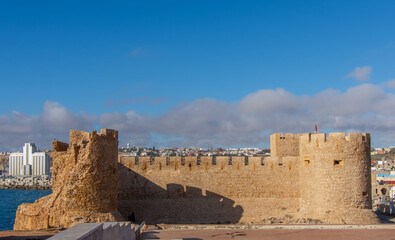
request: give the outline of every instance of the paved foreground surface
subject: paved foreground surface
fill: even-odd
[[[0,240],[23,240],[27,239],[32,240],[36,240],[47,239],[61,231],[59,230],[54,230],[52,231],[0,231]]]
[[[324,224],[322,229],[305,229],[304,226],[296,226],[295,229],[275,229],[276,225],[271,228],[261,229],[179,229],[159,229],[154,226],[149,226],[147,230],[143,233],[142,238],[146,240],[151,239],[182,239],[189,240],[212,239],[218,240],[223,239],[228,239],[249,240],[255,239],[266,240],[277,239],[275,240],[288,239],[302,240],[306,239],[311,240],[320,239],[334,239],[338,240],[355,239],[366,240],[377,239],[395,240],[395,224],[386,228],[367,228],[347,229],[347,226],[342,225],[337,227],[330,226],[330,229],[326,229]]]

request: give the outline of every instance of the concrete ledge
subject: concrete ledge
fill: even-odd
[[[78,224],[74,226],[73,227],[59,233],[52,237],[48,239],[50,240],[74,240],[87,239],[88,236],[98,235],[101,236],[103,232],[103,223],[85,223],[83,224]],[[101,237],[99,238],[91,238],[94,239],[101,239]]]
[[[126,239],[130,240],[139,239],[140,234],[136,234],[135,226],[128,222],[108,222],[104,223],[81,223],[74,226],[48,239],[51,240],[87,240],[126,240]]]

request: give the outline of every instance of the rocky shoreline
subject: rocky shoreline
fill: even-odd
[[[28,177],[0,178],[0,189],[27,189],[42,190],[51,189],[52,187],[52,180],[48,177],[50,176],[28,176]]]

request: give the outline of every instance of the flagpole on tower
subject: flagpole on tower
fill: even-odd
[[[315,131],[317,134],[318,131],[316,123],[315,126]]]

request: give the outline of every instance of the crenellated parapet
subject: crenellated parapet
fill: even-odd
[[[302,144],[307,144],[307,143],[319,145],[322,143],[323,144],[329,144],[335,142],[340,142],[352,144],[363,144],[369,146],[370,146],[370,134],[368,133],[349,133],[347,134],[343,132],[338,132],[334,133],[329,133],[328,135],[325,133],[311,133],[301,134],[300,136],[300,140]]]
[[[303,134],[282,133],[275,133],[270,136],[271,152],[271,156],[275,157],[290,156],[298,156],[299,154],[299,146],[300,136]]]
[[[184,166],[188,167],[189,165],[196,166],[204,165],[205,166],[231,165],[239,164],[247,166],[252,164],[256,164],[264,166],[264,161],[265,157],[259,156],[179,156],[163,157],[137,156],[133,157],[125,156],[120,156],[119,161],[122,164],[130,166],[131,164],[140,166],[144,165],[159,166]]]

